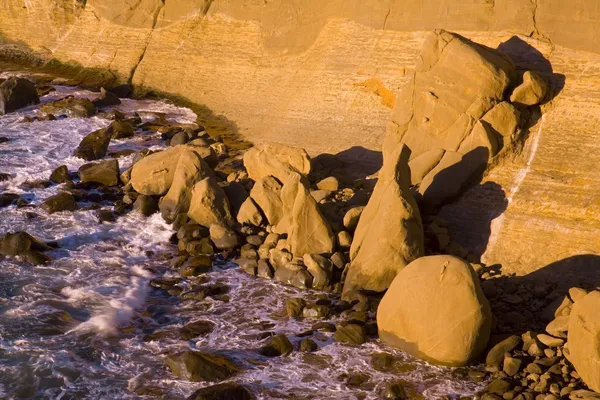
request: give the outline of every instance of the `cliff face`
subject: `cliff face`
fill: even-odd
[[[14,43],[63,62],[106,71],[120,81],[181,96],[204,106],[212,112],[235,122],[241,135],[253,142],[275,141],[306,148],[311,154],[344,151],[345,158],[370,159],[368,151],[345,151],[355,145],[379,152],[395,96],[406,82],[428,30],[439,28],[457,31],[473,40],[495,48],[500,46],[523,66],[539,70],[549,78],[558,95],[546,109],[544,118],[531,128],[525,151],[519,158],[492,170],[484,184],[472,189],[466,197],[443,211],[459,243],[481,254],[488,263],[502,263],[506,271],[525,274],[572,255],[595,253],[599,250],[600,211],[596,128],[600,121],[600,104],[597,91],[600,54],[600,3],[593,0],[563,1],[549,0],[199,0],[4,0],[0,6],[0,35],[5,43]],[[207,121],[209,129],[217,130],[220,124]]]

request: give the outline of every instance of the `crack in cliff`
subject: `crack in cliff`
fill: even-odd
[[[133,79],[136,72],[139,66],[142,62],[145,56],[147,50],[151,41],[151,39],[157,24],[159,15],[161,11],[162,11],[166,4],[166,0],[160,0],[161,2],[154,13],[153,18],[153,22],[144,47],[140,56],[138,60],[131,70],[130,75],[127,81],[129,85],[132,85]]]
[[[541,31],[538,27],[537,17],[538,5],[538,0],[532,0],[533,5],[532,18],[533,27],[534,29],[529,36],[536,39],[547,42],[551,47],[550,54],[549,52],[549,57],[551,56],[554,50],[554,45],[551,39]]]
[[[391,13],[392,9],[392,7],[390,6],[384,18],[383,25],[383,26],[382,30],[385,31],[387,26],[388,19]]]

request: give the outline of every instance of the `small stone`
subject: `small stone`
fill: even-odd
[[[268,261],[264,259],[259,259],[258,264],[257,275],[262,278],[268,279],[272,279],[273,277],[273,271]]]
[[[215,324],[209,321],[204,321],[200,320],[202,321],[198,321],[186,324],[180,331],[180,337],[185,340],[191,340],[196,338],[200,336],[204,336],[212,332]]]
[[[352,243],[352,237],[349,232],[345,231],[340,231],[337,236],[338,244],[341,248],[350,248],[350,247]]]
[[[158,201],[154,197],[145,195],[139,195],[133,204],[133,209],[139,211],[143,216],[147,217],[157,212],[158,212]]]
[[[310,193],[311,195],[317,203],[320,203],[331,195],[331,191],[321,190],[311,190]]]
[[[210,271],[212,267],[212,261],[210,257],[202,255],[198,255],[200,256],[191,257],[182,265],[179,271],[180,274],[185,277],[196,276]]]
[[[303,299],[299,298],[290,298],[286,300],[285,307],[286,313],[288,317],[292,318],[296,318],[302,315],[303,308],[305,307],[306,303]]]
[[[343,226],[351,232],[353,232],[357,225],[361,215],[365,207],[360,205],[359,207],[355,207],[348,210],[344,216],[343,221]]]
[[[340,325],[336,326],[336,331],[332,338],[337,342],[339,342],[356,345],[362,345],[365,341],[365,335],[362,326],[357,324],[348,324],[346,325]]]
[[[236,383],[224,383],[199,389],[187,398],[187,400],[255,400],[255,398],[246,387]]]
[[[168,357],[165,362],[171,371],[177,378],[187,380],[194,382],[211,381],[220,381],[228,378],[240,370],[226,357],[211,354],[188,350]]]
[[[386,383],[386,384],[380,394],[383,399],[406,400],[410,399],[401,383],[394,382]]]
[[[521,366],[522,361],[519,359],[507,356],[504,359],[503,370],[508,376],[512,376],[516,375],[519,371]]]
[[[313,352],[319,349],[316,343],[312,340],[308,338],[304,338],[300,343],[300,351],[305,352]]]
[[[493,367],[499,367],[502,362],[505,353],[510,352],[521,342],[521,338],[519,336],[513,335],[501,341],[492,347],[488,352],[486,359],[486,365]]]
[[[240,242],[238,236],[231,230],[221,225],[213,224],[210,227],[210,237],[212,241],[218,249],[232,249],[239,246]]]
[[[589,292],[587,290],[580,288],[574,287],[569,289],[569,296],[570,298],[574,303],[586,296]]]
[[[241,270],[248,274],[253,276],[257,275],[258,268],[258,264],[256,259],[252,259],[243,257],[235,260],[234,262],[239,265]]]
[[[510,383],[504,380],[500,379],[495,379],[485,388],[485,392],[490,393],[497,394],[501,396],[510,389]]]
[[[67,211],[73,211],[77,209],[77,204],[74,198],[71,194],[65,192],[61,192],[44,200],[40,207],[47,212],[51,214],[58,212]]]
[[[278,334],[269,339],[265,345],[260,350],[259,348],[259,353],[264,356],[269,357],[285,356],[289,354],[293,351],[293,345],[286,336],[282,334]]]
[[[309,305],[303,309],[302,315],[306,318],[311,318],[315,319],[324,318],[328,316],[329,314],[329,307],[322,305]]]
[[[569,316],[558,316],[546,326],[546,330],[551,336],[558,337],[566,337],[565,331],[566,332],[568,331],[569,321]]]
[[[339,188],[339,183],[338,179],[332,176],[331,176],[324,179],[317,183],[317,188],[321,190],[330,191],[330,192],[337,191]]]
[[[68,169],[66,165],[61,165],[54,170],[50,176],[50,181],[51,181],[58,184],[63,183],[67,181],[69,177],[69,173]]]
[[[564,343],[564,339],[553,337],[549,335],[543,334],[538,334],[537,339],[545,345],[549,347],[558,347],[563,345]]]

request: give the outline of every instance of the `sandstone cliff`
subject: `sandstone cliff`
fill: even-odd
[[[598,252],[599,216],[596,130],[600,113],[596,92],[600,45],[595,39],[600,28],[600,11],[593,0],[582,0],[568,4],[554,0],[427,0],[415,1],[303,0],[139,0],[80,0],[40,1],[5,0],[0,7],[0,33],[3,43],[34,51],[41,57],[94,70],[104,79],[132,83],[138,87],[173,94],[205,107],[200,109],[209,130],[218,131],[228,119],[240,135],[254,142],[275,141],[307,148],[311,154],[342,151],[346,159],[377,160],[395,96],[408,80],[428,30],[436,28],[452,29],[475,41],[508,53],[520,67],[538,70],[550,80],[557,97],[545,107],[544,117],[531,127],[525,149],[519,157],[491,170],[483,184],[472,189],[461,201],[443,209],[458,242],[483,256],[487,263],[502,263],[506,272],[525,274],[569,257]],[[564,265],[544,270],[546,275],[561,275]],[[587,267],[586,272],[597,277],[596,269]]]

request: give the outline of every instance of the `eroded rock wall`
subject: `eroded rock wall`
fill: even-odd
[[[501,263],[506,271],[526,274],[544,268],[539,274],[561,277],[585,264],[586,274],[596,276],[600,226],[597,128],[600,124],[600,97],[597,92],[600,43],[595,39],[600,28],[600,8],[597,1],[521,0],[422,1],[298,0],[137,0],[4,0],[0,6],[0,34],[4,43],[17,44],[63,62],[110,72],[115,79],[178,95],[208,107],[204,119],[213,113],[233,120],[239,133],[255,143],[274,141],[306,148],[311,154],[343,151],[346,159],[367,160],[377,158],[396,95],[407,82],[428,31],[437,28],[452,30],[494,49],[499,46],[524,67],[540,70],[550,79],[557,94],[542,119],[530,129],[524,153],[490,171],[484,183],[472,189],[461,201],[443,210],[457,241],[483,256],[487,263]],[[218,130],[219,123],[208,123],[208,129]],[[355,145],[375,152],[358,149],[347,150]]]

